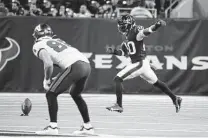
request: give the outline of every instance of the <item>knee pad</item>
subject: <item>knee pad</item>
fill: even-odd
[[[117,76],[114,78],[114,80],[116,83],[120,83],[123,82],[123,79]]]

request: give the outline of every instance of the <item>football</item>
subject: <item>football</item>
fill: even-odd
[[[22,104],[21,107],[23,114],[20,115],[22,116],[28,116],[32,108],[32,103],[29,98],[26,98]]]

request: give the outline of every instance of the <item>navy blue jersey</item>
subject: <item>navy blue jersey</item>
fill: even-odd
[[[131,59],[132,63],[138,62],[142,60],[146,57],[145,45],[144,44],[143,39],[145,36],[143,33],[144,27],[140,26],[134,26],[134,28],[132,28],[126,37],[126,40],[122,43],[121,47],[123,52],[124,52],[124,54],[129,56]]]

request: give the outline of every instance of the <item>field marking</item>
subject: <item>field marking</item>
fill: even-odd
[[[159,107],[158,105],[157,108],[152,108],[156,106],[150,107],[141,107],[144,105],[138,105],[137,103],[137,107],[139,108],[134,108],[134,110],[158,110],[158,108],[162,109],[167,109],[174,108],[174,106],[160,106],[162,105],[161,103]],[[183,111],[187,111],[191,109],[200,109],[198,110],[203,109],[208,109],[208,107],[184,107],[184,106],[180,109]],[[70,106],[71,105],[75,106],[72,108],[76,107],[75,104],[59,104],[59,106],[63,106],[67,105],[68,106],[66,107],[61,107],[61,109],[68,109],[71,107],[67,107]],[[88,104],[89,108],[102,108],[106,110],[105,107],[106,109],[107,105],[105,106],[99,106],[101,105],[96,106],[92,106],[92,104]],[[21,104],[17,103],[20,105],[15,104],[13,105],[0,105],[0,107],[21,107]],[[35,107],[47,107],[47,105],[35,105]],[[127,105],[130,107],[124,106],[124,110],[125,108],[129,108],[134,105]]]
[[[92,123],[100,123],[98,124],[94,124],[101,127],[95,128],[99,132],[103,132],[107,134],[126,135],[131,135],[135,138],[141,138],[136,135],[145,135],[142,138],[148,137],[148,135],[159,135],[173,138],[176,134],[180,136],[208,136],[208,117],[206,117],[208,114],[206,103],[208,103],[208,98],[204,97],[189,97],[186,99],[184,98],[183,106],[181,112],[178,114],[175,113],[174,107],[170,101],[169,97],[158,95],[160,96],[140,95],[125,95],[124,102],[124,109],[126,109],[123,114],[113,113],[110,112],[105,109],[105,105],[109,105],[115,101],[115,95],[110,95],[104,96],[101,94],[95,95],[97,94],[90,95],[86,94],[84,96],[89,107],[90,113],[93,118]],[[45,98],[45,94],[21,94],[21,100],[19,97],[20,93],[16,94],[17,96],[13,97],[13,93],[7,97],[0,95],[1,97],[0,110],[7,112],[0,113],[1,121],[2,121],[1,125],[6,129],[36,129],[40,130],[44,126],[43,122],[48,122],[49,116],[48,117],[47,103]],[[81,117],[74,102],[67,93],[67,97],[64,93],[63,96],[60,96],[60,110],[59,114],[60,118],[62,118],[64,122],[60,122],[60,123],[61,132],[73,131],[73,129],[79,129],[79,121],[75,123],[76,119]],[[31,112],[29,117],[18,117],[21,112],[21,104],[25,98],[30,98],[32,101],[34,107]],[[137,127],[136,124],[141,124],[142,125]],[[27,121],[32,121],[28,125]],[[77,124],[78,128],[76,125],[69,125],[72,124]],[[41,120],[40,123],[36,121]],[[156,101],[160,98],[159,102]],[[61,127],[62,126],[67,126],[65,127]],[[167,111],[163,110],[167,109]]]
[[[107,120],[110,120],[116,118],[114,117],[119,118],[133,118],[137,117],[142,118],[152,117],[155,115],[133,115],[135,116],[129,115],[120,115],[116,116],[116,114],[112,115],[107,115],[106,117],[106,114],[100,115],[102,114],[92,114],[91,117],[92,115],[95,119],[97,117],[101,118],[105,117],[103,118],[111,118]],[[62,117],[66,117],[65,116],[69,117],[73,116],[75,118],[80,118],[80,115],[77,110],[75,114],[74,112],[73,114],[67,112],[67,115],[65,112],[65,115],[61,114],[58,114]],[[0,114],[0,116],[5,117],[9,117],[9,118],[17,116],[19,117],[22,112],[23,111],[18,111],[20,112],[14,112],[18,114]],[[181,121],[187,120],[185,121],[189,120],[193,120],[191,119],[195,118],[208,119],[208,117],[190,116],[186,116],[186,118],[182,118],[184,119]],[[172,118],[172,114],[165,116],[160,117],[162,116],[157,116],[157,118],[162,119],[170,119],[171,116]],[[36,115],[40,115],[37,113],[29,113],[31,114],[27,117],[41,117],[39,116],[33,116]],[[48,118],[48,113],[44,114],[41,115],[45,117],[43,118]],[[181,116],[177,114],[176,116]],[[74,115],[78,115],[79,116],[74,116]],[[183,116],[185,115],[180,115]],[[197,123],[199,123],[198,121]]]
[[[189,125],[194,126],[198,125],[203,126],[208,126],[208,123],[207,125],[203,124],[205,125],[197,124],[180,124],[166,123],[159,123],[145,122],[124,122],[118,121],[120,122],[116,121],[118,122],[110,121],[111,122],[100,121],[92,121],[92,123],[96,123],[107,124],[141,124],[146,125],[144,124],[151,125],[177,125],[182,126],[187,125],[191,126]],[[59,122],[71,122],[68,120],[59,120]]]
[[[208,129],[207,131],[194,130],[184,129],[157,129],[159,130],[155,129],[143,129],[137,128],[139,129],[135,128],[118,128],[120,129],[116,128],[95,128],[95,130],[113,130],[120,131],[118,130],[123,131],[148,131],[163,132],[182,132],[197,133],[208,133]],[[0,127],[5,128],[19,128],[17,127],[22,128],[36,128],[36,129],[40,127],[30,126],[7,126],[3,125],[5,126],[0,126]],[[77,129],[80,127],[62,127],[60,129]]]
[[[112,119],[115,118],[133,118],[138,117],[143,118],[152,117],[155,115],[142,115],[144,116],[138,115],[140,116],[136,115],[134,116],[130,115],[116,116],[115,114],[113,115],[108,115],[106,116],[106,114],[102,115],[96,114],[90,116],[102,117],[112,117]],[[77,112],[74,114],[68,113],[64,116],[70,117],[68,116],[73,116],[75,118],[80,118],[80,116],[81,115]],[[7,116],[10,117],[14,117],[14,114],[1,114],[0,116],[5,116],[3,117]],[[164,116],[166,117],[162,116],[162,117],[158,116],[157,118],[164,119],[170,118],[170,116],[173,117],[170,115],[168,116]],[[191,116],[187,116],[189,117],[184,120],[190,120],[194,117]],[[30,115],[27,117],[39,117],[41,116],[36,116]],[[48,113],[46,114],[41,114],[44,115],[46,117],[48,117]],[[200,118],[208,119],[208,117],[202,117]],[[60,117],[64,117],[62,113],[62,115],[60,114],[58,114],[62,116]],[[16,113],[22,113],[21,111],[20,111],[18,112]],[[35,115],[39,115],[38,112],[37,114],[33,114]],[[77,115],[79,115],[79,116],[74,116],[75,114]],[[18,115],[16,114],[15,115],[19,116],[19,114]],[[31,112],[30,114],[32,114]],[[199,118],[198,116],[197,118]]]

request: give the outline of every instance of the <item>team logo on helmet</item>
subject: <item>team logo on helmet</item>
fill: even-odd
[[[118,28],[119,32],[120,32],[125,35],[132,29],[135,24],[135,20],[132,15],[126,14],[128,15],[124,15],[118,18],[117,23]]]
[[[19,55],[20,51],[20,47],[18,43],[13,39],[8,37],[6,37],[6,39],[9,43],[9,46],[5,48],[0,48],[0,71],[4,69],[4,68],[7,64],[8,62],[15,59]]]

